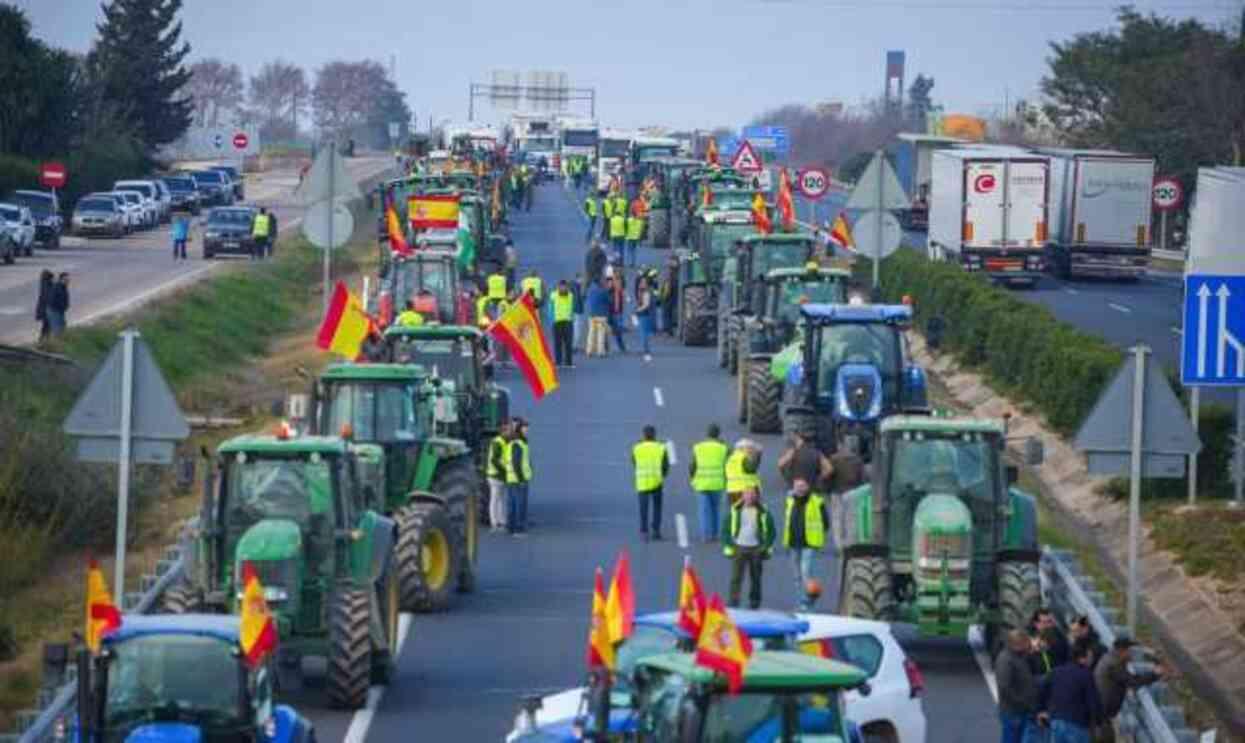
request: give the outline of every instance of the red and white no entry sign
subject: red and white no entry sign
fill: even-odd
[[[1155,180],[1152,192],[1153,207],[1161,211],[1172,211],[1179,207],[1183,199],[1183,188],[1176,179],[1169,177],[1163,177]]]
[[[249,144],[249,136],[244,132],[239,132],[234,135],[232,142],[235,148],[239,150],[245,150]]]
[[[67,171],[64,165],[58,162],[49,162],[43,164],[40,169],[40,181],[43,186],[49,188],[63,188],[67,182]]]

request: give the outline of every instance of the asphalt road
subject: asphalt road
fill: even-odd
[[[675,543],[675,514],[684,513],[694,536],[697,525],[693,498],[686,485],[687,456],[709,422],[718,422],[731,442],[743,435],[734,418],[733,379],[717,368],[712,349],[689,349],[664,339],[656,341],[652,364],[636,354],[578,361],[577,368],[563,371],[560,389],[537,404],[514,372],[504,372],[501,381],[512,389],[514,413],[530,420],[534,478],[530,501],[531,533],[526,539],[484,534],[477,591],[446,613],[411,617],[393,686],[373,690],[373,705],[355,715],[323,709],[321,695],[303,694],[295,701],[314,721],[322,741],[397,743],[413,740],[499,741],[510,727],[522,696],[575,686],[582,682],[593,569],[599,565],[608,573],[620,549],[630,550],[639,612],[673,609],[684,551]],[[908,649],[926,673],[929,740],[943,743],[995,740],[998,731],[993,701],[966,642],[911,643]],[[532,212],[514,217],[513,234],[525,270],[533,267],[550,283],[582,270],[584,225],[569,195],[553,184],[540,189]],[[641,543],[629,452],[645,423],[657,426],[659,438],[675,441],[677,456],[665,501],[664,542]],[[786,555],[779,554],[766,566],[765,605],[790,610],[796,599]],[[708,591],[727,592],[728,563],[717,548],[696,543],[690,551]],[[780,484],[774,464],[782,446],[777,436],[757,436],[765,446],[764,472],[770,508],[780,509]],[[820,609],[829,612],[837,603],[837,570],[828,557],[816,567],[826,588]],[[659,264],[665,254],[642,247],[641,263]],[[638,333],[631,332],[626,341],[634,352]]]
[[[200,244],[201,229],[197,229],[188,249],[189,261],[173,261],[168,225],[118,238],[66,238],[57,252],[36,248],[34,258],[19,258],[15,265],[0,266],[0,343],[24,344],[33,342],[35,335],[34,307],[41,270],[71,273],[71,305],[68,317],[70,325],[88,323],[119,312],[129,311],[161,294],[199,280],[239,259],[201,260]],[[297,172],[277,172],[247,176],[246,189],[247,203],[269,207],[277,216],[280,231],[296,229],[304,210],[291,199],[298,180]],[[358,182],[373,177],[392,165],[389,157],[362,157],[347,160],[347,170]]]

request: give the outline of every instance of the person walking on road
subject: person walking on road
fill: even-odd
[[[742,493],[749,489],[760,490],[761,482],[758,474],[761,457],[761,449],[755,441],[745,438],[737,441],[725,464],[726,490],[730,505],[737,503]]]
[[[573,368],[573,326],[575,299],[569,288],[567,280],[560,280],[551,298],[553,317],[553,330],[555,350],[555,361],[557,366]]]
[[[585,257],[585,269],[587,276],[587,280],[591,283],[595,283],[601,280],[604,276],[605,269],[608,264],[608,257],[602,247],[600,241],[594,240],[591,244],[589,249]]]
[[[645,425],[642,431],[642,439],[633,446],[632,457],[635,474],[635,487],[638,495],[641,536],[644,541],[662,541],[661,524],[663,491],[662,487],[669,470],[669,463],[666,446],[656,440],[656,428],[651,425]]]
[[[67,326],[67,313],[70,306],[70,280],[68,272],[61,272],[50,289],[46,311],[50,334],[56,336],[62,335]]]
[[[586,303],[589,322],[588,334],[586,344],[586,357],[606,356],[607,337],[609,332],[610,294],[603,281],[599,280],[590,285]]]
[[[527,422],[519,417],[512,421],[506,459],[507,529],[512,536],[525,536],[527,528],[527,511],[529,492],[529,485],[533,475],[530,460],[530,452],[526,436],[527,432]]]
[[[588,225],[585,240],[585,242],[590,242],[592,239],[601,207],[598,194],[594,193],[589,193],[585,199],[583,208],[585,217],[588,221]]]
[[[523,203],[525,212],[531,212],[534,198],[535,178],[530,176],[524,179],[523,188]]]
[[[186,246],[189,238],[190,224],[189,217],[183,213],[179,213],[172,218],[171,236],[173,251],[173,258],[176,260],[187,260]]]
[[[697,493],[702,540],[706,543],[711,543],[717,539],[720,522],[720,504],[726,485],[725,465],[728,455],[728,447],[720,440],[720,427],[716,424],[710,424],[707,429],[706,438],[693,446],[689,470],[691,488]]]
[[[498,433],[489,442],[486,467],[486,473],[489,491],[489,501],[488,510],[491,529],[495,532],[501,532],[507,528],[507,514],[506,491],[508,469],[506,463],[508,453],[511,422],[507,420],[502,420]]]
[[[585,295],[584,284],[582,275],[577,273],[569,286],[573,299],[572,353],[582,353],[584,349],[585,317]]]
[[[1030,667],[1028,657],[1031,652],[1030,638],[1022,629],[1013,629],[1008,633],[1006,644],[995,659],[994,666],[998,695],[998,709],[1001,727],[1001,743],[1033,743],[1041,737],[1035,717],[1038,703],[1038,683]]]
[[[816,492],[825,493],[824,485],[829,483],[833,474],[833,466],[828,458],[799,432],[792,432],[790,436],[790,445],[778,459],[777,466],[788,486],[792,487],[797,479],[802,479]]]
[[[676,325],[676,312],[678,300],[679,284],[679,262],[677,256],[671,255],[667,260],[660,287],[660,303],[662,319],[661,331],[669,336],[674,337]]]
[[[626,259],[627,265],[634,268],[637,264],[637,258],[638,246],[643,233],[644,219],[633,211],[626,216],[624,239],[626,250]]]
[[[1137,643],[1128,636],[1120,636],[1114,641],[1110,652],[1103,656],[1093,672],[1097,692],[1101,701],[1103,719],[1096,732],[1095,743],[1113,742],[1115,738],[1113,721],[1119,714],[1128,691],[1141,688],[1162,680],[1166,673],[1162,666],[1155,672],[1134,673],[1128,667],[1131,657],[1132,649]],[[1087,641],[1078,643],[1090,648],[1092,665],[1092,644]]]
[[[1091,730],[1104,720],[1102,706],[1093,674],[1089,668],[1091,653],[1088,644],[1079,644],[1072,649],[1070,661],[1054,668],[1042,681],[1039,689],[1037,718],[1040,724],[1050,729],[1052,743],[1089,743]]]
[[[46,269],[41,272],[35,311],[35,320],[38,325],[37,343],[42,343],[49,337],[51,330],[49,320],[48,308],[54,285],[54,276],[52,272]]]
[[[519,256],[512,239],[507,236],[504,250],[506,287],[513,287],[516,285]]]
[[[620,353],[624,355],[628,352],[623,337],[623,319],[625,312],[625,304],[626,300],[621,271],[616,271],[607,281],[607,287],[610,293],[609,316],[609,326]]]
[[[271,218],[265,208],[261,207],[259,213],[255,215],[252,226],[252,259],[263,259],[267,253],[266,243],[271,233]]]
[[[655,296],[646,277],[640,277],[637,282],[637,305],[635,310],[645,362],[652,362],[651,347],[651,338],[655,331],[654,325],[656,312],[654,304]]]
[[[609,236],[611,244],[611,263],[621,266],[623,259],[624,246],[626,235],[626,209],[624,205],[621,209],[615,204],[609,218]]]
[[[728,509],[728,524],[723,534],[723,553],[732,560],[729,599],[729,607],[739,607],[744,573],[748,573],[749,587],[749,608],[756,609],[760,607],[762,599],[763,562],[771,556],[774,539],[774,526],[769,512],[761,502],[759,488],[749,488],[742,492],[741,498]]]
[[[818,594],[815,590],[810,590],[810,582],[813,578],[813,560],[817,553],[824,549],[827,535],[831,529],[831,522],[823,497],[812,492],[809,482],[802,477],[796,477],[786,498],[784,522],[783,545],[791,554],[797,596],[801,596],[798,611],[809,611]]]

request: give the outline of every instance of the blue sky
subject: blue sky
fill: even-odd
[[[277,55],[312,70],[333,59],[375,59],[387,65],[394,54],[398,81],[415,110],[422,130],[430,118],[466,121],[469,82],[487,82],[493,69],[566,71],[573,86],[596,87],[599,119],[608,125],[736,126],[766,108],[789,102],[842,101],[850,105],[881,93],[887,49],[906,50],[908,81],[919,72],[935,77],[934,98],[950,112],[980,113],[1009,99],[1035,98],[1051,41],[1112,25],[1115,2],[1080,0],[619,0],[362,0],[346,3],[317,0],[184,0],[184,35],[193,46],[192,58],[216,56],[238,63],[248,75]],[[37,35],[57,45],[85,51],[102,16],[96,0],[15,0],[29,14]],[[1137,8],[1221,23],[1239,15],[1240,0],[1138,1]],[[484,105],[477,108],[477,119],[496,120],[501,116]]]

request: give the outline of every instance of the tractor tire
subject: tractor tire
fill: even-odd
[[[373,637],[371,655],[371,683],[385,685],[390,683],[395,668],[398,642],[400,592],[396,568],[391,565],[382,584],[378,589],[377,606],[382,637]]]
[[[712,321],[710,317],[703,314],[708,304],[709,297],[707,287],[701,286],[692,286],[684,289],[683,294],[683,317],[679,318],[684,327],[684,344],[688,346],[705,346],[709,344],[712,331]]]
[[[739,349],[740,337],[743,331],[740,319],[734,315],[728,315],[725,320],[725,324],[728,329],[726,342],[726,346],[728,354],[727,365],[728,372],[732,375],[737,375],[739,371]]]
[[[1026,627],[1034,612],[1041,607],[1041,594],[1038,568],[1036,564],[1025,562],[1006,561],[998,563],[996,567],[998,582],[999,610],[1002,620],[1000,625],[987,627],[988,647],[992,658],[1000,650],[1008,630]]]
[[[782,386],[772,375],[767,357],[744,360],[740,375],[741,383],[746,380],[747,423],[749,431],[753,433],[778,433],[782,427],[781,408]]]
[[[736,391],[737,413],[737,419],[739,423],[743,424],[747,423],[748,411],[748,396],[749,390],[747,382],[747,370],[748,361],[746,358],[739,361],[744,367],[736,377],[735,383]]]
[[[180,581],[167,589],[161,596],[157,606],[156,613],[177,615],[195,613],[201,609],[201,602],[197,593],[188,582]]]
[[[893,613],[894,599],[891,576],[886,559],[879,557],[852,557],[845,561],[840,591],[839,614],[854,617],[875,620],[890,621]]]
[[[334,706],[349,709],[358,709],[365,706],[372,675],[372,641],[370,629],[370,602],[366,591],[353,588],[340,588],[329,610],[329,643],[326,686],[330,703]]]
[[[816,441],[816,420],[811,411],[789,409],[783,414],[781,427],[785,437],[789,438],[793,434],[797,433],[808,441]]]
[[[460,557],[456,577],[456,587],[459,592],[470,592],[474,587],[474,573],[477,560],[479,496],[482,486],[478,472],[473,465],[464,462],[451,465],[435,479],[433,491],[444,499],[448,506],[450,517],[455,529],[453,547]]]
[[[729,340],[725,325],[719,324],[719,331],[716,335],[716,341],[717,361],[719,368],[726,369],[728,365],[730,353],[727,347]]]
[[[426,612],[445,610],[450,605],[453,593],[452,586],[458,571],[459,552],[454,545],[455,527],[446,508],[437,504],[420,502],[402,509],[397,516],[399,533],[395,551],[401,596],[400,605],[403,611]]]

